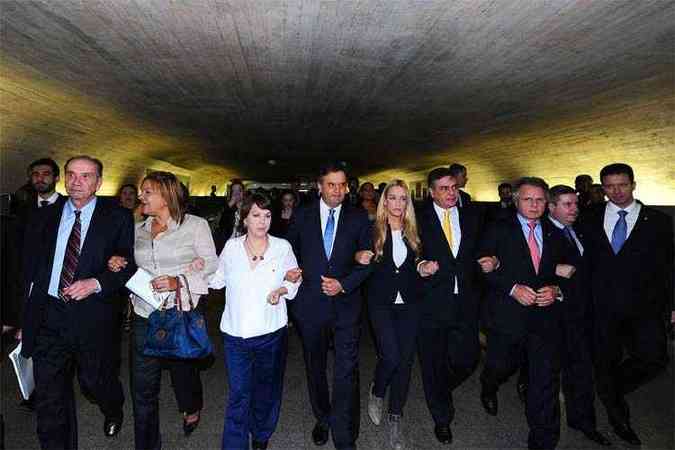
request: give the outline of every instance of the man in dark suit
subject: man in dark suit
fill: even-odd
[[[83,389],[93,396],[105,417],[104,432],[106,436],[115,436],[121,428],[123,396],[115,365],[113,336],[116,324],[115,307],[111,300],[135,270],[133,259],[134,234],[132,217],[129,212],[97,198],[95,194],[102,184],[102,166],[99,160],[86,156],[76,156],[65,164],[65,184],[69,200],[41,209],[32,218],[26,234],[24,254],[32,256],[25,259],[24,270],[27,300],[24,310],[22,356],[33,358],[36,387],[36,407],[39,439],[43,448],[56,449],[77,448],[77,423],[72,381],[75,370]],[[107,271],[107,261],[113,255],[121,255],[132,263],[118,273]]]
[[[452,440],[450,425],[454,417],[454,407],[452,393],[473,371],[479,359],[478,320],[479,292],[476,282],[480,272],[476,262],[481,220],[474,208],[457,208],[458,184],[448,168],[436,168],[428,174],[428,184],[432,200],[419,215],[418,226],[423,249],[418,269],[423,279],[423,297],[419,303],[422,317],[418,341],[418,348],[426,401],[435,423],[435,436],[440,443],[449,444]]]
[[[471,197],[469,194],[462,190],[466,185],[468,181],[467,168],[459,163],[454,163],[449,166],[449,170],[452,177],[456,180],[458,193],[457,205],[459,208],[463,208],[469,206],[472,201]]]
[[[560,295],[556,266],[566,261],[564,245],[560,238],[552,233],[550,220],[541,220],[546,207],[548,186],[541,178],[527,177],[518,181],[514,197],[517,213],[490,226],[485,234],[482,253],[487,256],[496,256],[500,263],[499,267],[486,275],[492,294],[491,322],[485,366],[481,376],[481,401],[488,414],[497,415],[497,389],[519,366],[524,353],[528,355],[529,388],[527,393],[526,412],[529,427],[528,448],[533,449],[553,449],[559,440],[559,406],[558,402],[559,368],[558,346],[560,337],[559,323]]]
[[[560,279],[565,298],[562,304],[562,325],[563,337],[561,341],[562,361],[562,384],[565,400],[567,422],[570,427],[582,431],[586,437],[603,446],[611,445],[610,441],[597,430],[594,402],[594,389],[591,353],[591,300],[587,261],[584,256],[583,235],[573,228],[579,214],[578,197],[573,187],[562,185],[558,185],[551,188],[549,196],[549,213],[548,218],[554,226],[553,230],[560,235],[568,251],[570,264],[577,269],[570,279]]]
[[[347,177],[342,165],[327,165],[321,171],[317,182],[321,198],[294,214],[286,237],[292,245],[302,272],[303,281],[292,307],[303,342],[310,400],[317,421],[312,434],[315,445],[325,445],[330,429],[337,449],[355,449],[359,430],[359,395],[358,346],[360,330],[361,297],[359,287],[367,275],[366,267],[356,263],[354,257],[357,251],[371,249],[368,219],[365,210],[352,207],[344,201],[347,189]],[[328,341],[330,333],[334,333],[335,358],[332,403],[329,396],[326,372]]]
[[[596,380],[598,396],[606,408],[610,423],[619,437],[634,445],[640,445],[640,439],[631,427],[629,409],[625,396],[653,377],[666,366],[668,360],[665,315],[673,294],[673,236],[672,219],[660,212],[646,206],[635,200],[633,194],[636,185],[632,168],[624,163],[606,165],[600,172],[601,183],[609,201],[602,207],[590,210],[582,217],[585,247],[591,272],[594,323]]]

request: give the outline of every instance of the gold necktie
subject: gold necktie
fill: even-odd
[[[452,228],[450,218],[450,210],[446,209],[444,212],[442,227],[450,248],[452,251],[453,241]]]

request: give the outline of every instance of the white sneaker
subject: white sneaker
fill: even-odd
[[[374,383],[371,383],[369,391],[368,406],[368,414],[371,420],[375,425],[379,426],[381,422],[382,417],[383,403],[383,398],[378,397],[373,394]]]

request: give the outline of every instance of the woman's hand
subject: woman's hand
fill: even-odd
[[[439,270],[439,266],[438,262],[434,261],[424,261],[418,265],[418,271],[421,277],[427,277],[433,275]]]
[[[281,288],[276,289],[271,292],[268,294],[267,299],[268,303],[272,305],[276,305],[279,303],[280,297],[288,293],[287,289],[285,287],[281,287]]]
[[[108,264],[108,269],[113,272],[118,272],[126,267],[128,263],[126,259],[124,257],[118,256],[112,256],[108,261],[107,266]]]
[[[369,265],[372,259],[375,254],[372,251],[368,250],[360,250],[362,251],[358,251],[355,255],[355,261],[360,264],[363,265]]]
[[[204,259],[200,257],[195,257],[188,266],[186,270],[187,273],[197,272],[203,270],[205,266],[205,261]]]
[[[284,280],[293,283],[295,283],[301,280],[302,274],[302,269],[298,268],[288,270],[285,275]]]
[[[155,292],[165,292],[176,291],[178,287],[178,281],[177,277],[165,275],[162,275],[151,280],[151,284]]]

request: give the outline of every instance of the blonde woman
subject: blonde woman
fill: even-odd
[[[416,267],[421,249],[412,202],[407,184],[401,180],[394,180],[386,186],[377,206],[376,217],[373,226],[373,250],[357,253],[357,260],[362,264],[369,264],[371,273],[366,288],[369,314],[379,346],[380,354],[369,394],[368,409],[369,416],[375,425],[381,424],[385,392],[389,388],[388,422],[390,446],[395,449],[404,448],[401,420],[407,396],[419,322],[418,302],[421,279]]]

